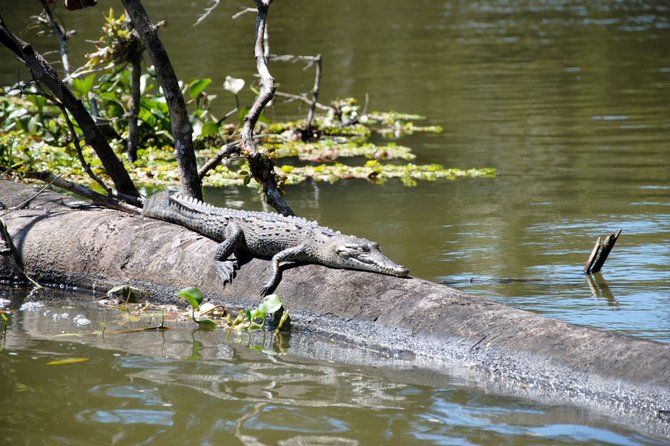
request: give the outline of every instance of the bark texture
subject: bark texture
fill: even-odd
[[[661,424],[668,428],[667,412],[670,408],[670,345],[571,324],[515,309],[444,286],[414,278],[400,278],[356,271],[330,269],[324,266],[291,264],[283,267],[282,279],[276,291],[283,299],[297,327],[318,329],[372,348],[385,349],[397,356],[421,359],[422,364],[475,378],[481,384],[516,394],[533,394],[561,402],[587,405]],[[51,192],[46,192],[33,200],[28,208],[2,213],[26,273],[39,282],[71,284],[104,292],[113,285],[128,283],[153,291],[157,301],[174,301],[174,291],[187,286],[197,286],[209,297],[230,307],[257,305],[260,288],[270,273],[269,261],[257,258],[245,259],[233,283],[223,288],[214,270],[212,260],[217,244],[209,239],[172,224],[85,205],[79,201]],[[0,182],[0,201],[7,210],[35,192],[13,183]],[[8,259],[0,256],[0,279],[21,278]]]

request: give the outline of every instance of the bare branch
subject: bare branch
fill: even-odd
[[[315,114],[315,109],[317,108],[319,89],[320,91],[320,83],[322,71],[322,57],[320,54],[315,56],[277,55],[270,55],[269,60],[274,61],[289,62],[302,61],[307,63],[303,70],[306,70],[315,64],[315,79],[312,91],[312,98],[310,102],[308,102],[310,106],[306,122],[306,131],[309,132],[312,128],[312,124]]]
[[[211,158],[199,169],[198,174],[201,180],[204,178],[207,173],[218,165],[223,159],[228,157],[236,153],[239,153],[238,146],[240,141],[234,141],[223,146],[219,152]]]
[[[275,91],[275,96],[285,98],[287,102],[296,101],[301,101],[307,105],[311,105],[313,103],[312,99],[308,98],[306,94],[302,94],[298,95],[279,91]],[[334,110],[334,107],[326,105],[316,102],[314,107],[323,111],[329,111]]]
[[[213,11],[215,9],[219,6],[220,2],[220,0],[210,0],[211,6],[205,8],[205,12],[200,16],[198,18],[194,24],[193,26],[197,26],[209,16]]]
[[[54,182],[47,182],[42,188],[26,199],[19,203],[10,207],[9,209],[5,209],[5,212],[0,213],[0,218],[16,210],[22,209],[30,203],[34,199],[48,188]],[[55,176],[56,179],[61,177],[61,175],[57,175],[59,176]],[[3,177],[6,172],[3,172]]]
[[[274,170],[274,164],[272,160],[256,149],[253,132],[259,117],[266,105],[272,100],[275,90],[275,82],[268,69],[265,53],[265,44],[264,37],[267,24],[267,15],[271,0],[255,0],[257,8],[256,30],[254,50],[257,71],[260,78],[260,91],[253,105],[244,119],[244,123],[241,133],[240,150],[248,162],[253,178],[261,185],[269,203],[283,215],[295,215],[283,198],[278,187],[278,177]]]
[[[232,19],[236,19],[247,13],[252,13],[256,12],[256,9],[254,8],[245,8],[232,16]]]
[[[70,68],[68,50],[66,43],[67,37],[65,33],[59,24],[55,20],[51,10],[46,0],[40,0],[49,24],[52,29],[54,34],[57,38],[59,44],[61,59],[63,67],[63,74],[65,79],[67,79],[70,73]]]
[[[52,184],[62,189],[67,190],[81,196],[89,199],[94,203],[104,207],[118,210],[127,213],[137,215],[141,213],[138,207],[132,206],[119,201],[119,199],[130,199],[132,203],[140,204],[137,197],[124,196],[110,197],[100,194],[86,187],[58,177],[49,172],[30,172],[26,176]]]

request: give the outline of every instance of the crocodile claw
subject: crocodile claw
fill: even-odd
[[[274,283],[267,283],[261,290],[261,294],[260,292],[261,297],[263,297],[267,296],[274,287]]]
[[[228,261],[214,261],[214,264],[217,274],[223,283],[224,285],[231,282],[235,276],[236,272],[239,267],[238,263],[235,261],[226,260]]]

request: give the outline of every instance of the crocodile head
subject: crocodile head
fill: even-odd
[[[332,266],[343,268],[369,271],[402,277],[407,277],[410,271],[405,267],[397,264],[382,254],[377,243],[361,238],[350,236],[345,237],[335,237],[330,244],[330,255],[332,262]]]

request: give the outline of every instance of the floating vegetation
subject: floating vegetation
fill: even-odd
[[[373,159],[362,166],[353,166],[342,164],[297,167],[286,165],[282,167],[282,172],[286,177],[286,184],[296,184],[309,179],[316,181],[332,183],[344,179],[363,179],[374,183],[381,184],[392,178],[400,179],[407,186],[416,186],[418,180],[428,181],[445,180],[453,180],[463,177],[495,177],[495,170],[490,168],[480,169],[464,169],[446,168],[438,164],[421,165],[409,164],[404,165],[388,164],[382,164]]]
[[[367,141],[372,133],[397,136],[408,131],[442,131],[436,126],[419,127],[412,122],[425,118],[418,115],[410,115],[392,112],[384,113],[375,112],[368,115],[368,119],[362,119],[372,127],[359,124],[346,128],[326,127],[327,119],[316,120],[318,139],[302,140],[299,133],[303,121],[266,124],[259,146],[280,166],[275,170],[287,186],[309,181],[334,183],[341,180],[362,179],[379,185],[391,179],[398,179],[408,186],[416,186],[418,181],[454,180],[463,177],[495,177],[495,169],[489,168],[463,169],[447,168],[438,164],[424,164],[412,163],[416,156],[409,147],[393,142],[378,144]],[[77,154],[64,127],[62,114],[57,108],[48,106],[29,94],[20,98],[15,96],[0,96],[0,164],[4,170],[11,168],[17,171],[50,171],[56,174],[66,173],[67,178],[94,187],[78,161]],[[179,181],[173,147],[150,145],[138,150],[138,159],[128,169],[137,185],[176,185]],[[219,187],[258,186],[243,173],[248,171],[245,161],[217,165],[204,179],[204,185]],[[217,139],[208,138],[209,142],[197,154],[201,164],[215,155],[227,132],[222,127]],[[102,165],[89,147],[85,145],[83,153],[96,175],[105,176]],[[367,158],[366,163],[344,163],[342,159]],[[118,144],[119,151],[123,151],[123,146]]]

